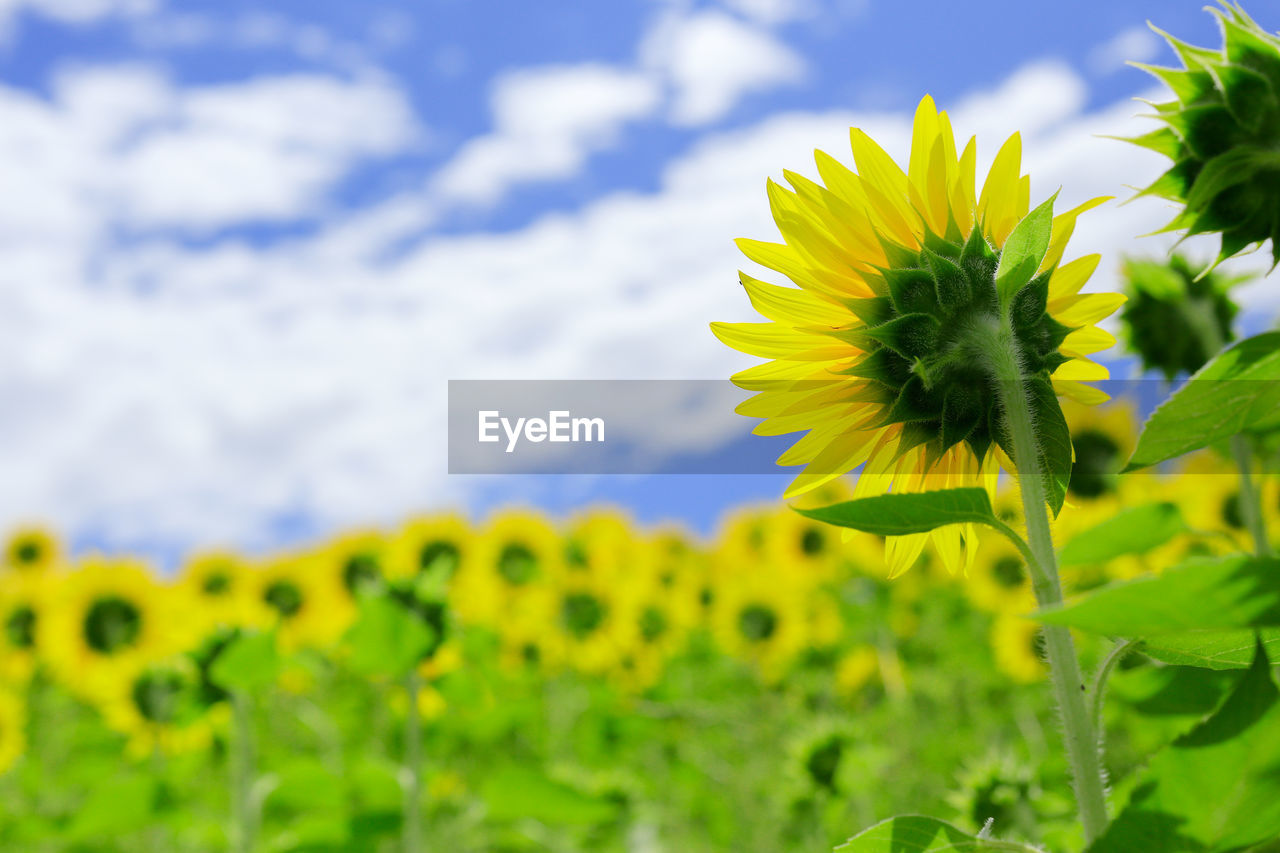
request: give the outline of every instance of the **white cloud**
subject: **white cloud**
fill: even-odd
[[[110,16],[138,16],[153,11],[158,5],[158,0],[0,0],[0,32],[4,32],[16,17],[23,11],[69,24],[84,25]]]
[[[1087,65],[1095,74],[1106,75],[1122,69],[1127,62],[1147,62],[1155,58],[1159,53],[1162,42],[1148,27],[1140,26],[1123,30],[1111,39],[1099,45],[1091,51],[1087,59]]]
[[[299,75],[180,90],[148,67],[80,70],[58,78],[49,101],[16,89],[0,88],[0,197],[25,201],[0,208],[0,242],[13,244],[69,236],[88,241],[110,224],[131,227],[176,226],[203,229],[255,220],[291,219],[321,209],[325,190],[358,159],[403,150],[416,136],[415,120],[399,92],[377,78],[350,82],[322,76]]]
[[[623,125],[652,113],[659,101],[659,90],[652,80],[640,74],[597,63],[521,70],[503,76],[494,83],[491,106],[495,125],[492,133],[470,140],[435,177],[432,190],[446,199],[478,203],[494,203],[512,184],[569,177],[579,171],[589,154],[613,143]]]
[[[674,90],[671,120],[678,125],[693,126],[709,124],[722,118],[746,95],[775,88],[780,85],[799,82],[806,68],[800,57],[767,31],[750,25],[720,11],[704,11],[689,15],[676,14],[666,17],[647,36],[641,52],[646,65],[667,80]]]
[[[775,25],[793,20],[811,17],[818,12],[818,4],[813,0],[724,0],[724,5],[744,16],[765,25]]]
[[[440,237],[391,262],[374,262],[379,246],[421,213],[411,199],[338,218],[314,236],[259,248],[227,242],[198,250],[159,238],[127,247],[90,249],[76,235],[114,220],[118,196],[96,192],[78,158],[91,155],[94,171],[110,171],[136,147],[122,144],[157,124],[212,128],[256,140],[268,150],[318,147],[346,165],[359,153],[391,142],[357,143],[322,120],[316,128],[281,104],[278,117],[250,97],[196,97],[144,76],[75,85],[50,105],[0,89],[0,127],[21,127],[31,146],[52,145],[57,156],[26,161],[33,175],[19,207],[37,209],[53,198],[52,222],[64,216],[79,225],[10,241],[0,273],[0,463],[6,486],[0,493],[0,523],[35,513],[74,531],[99,529],[115,539],[260,544],[274,536],[269,519],[298,514],[326,527],[397,517],[465,496],[445,474],[445,380],[451,378],[719,378],[752,361],[713,340],[707,322],[754,318],[734,274],[745,262],[731,243],[736,235],[775,240],[763,180],[787,167],[813,176],[812,148],[820,146],[848,163],[848,126],[860,124],[901,159],[910,141],[908,114],[779,114],[747,127],[707,135],[668,165],[655,192],[616,193],[508,233]],[[1094,135],[1137,130],[1131,103],[1085,114],[1080,79],[1062,66],[1036,66],[953,106],[959,133],[979,133],[980,159],[987,163],[1007,133],[1020,126],[1036,199],[1064,186],[1063,205],[1097,194],[1129,195],[1124,183],[1142,184],[1162,168],[1159,156]],[[1120,251],[1160,251],[1169,240],[1132,241],[1162,223],[1168,213],[1158,201],[1108,206],[1082,220],[1070,253],[1104,252],[1094,288],[1112,285]],[[697,421],[697,440],[743,426],[727,410]],[[183,221],[208,215],[209,203],[192,197],[196,217],[169,211]],[[525,128],[550,120],[535,112],[518,120]],[[259,212],[263,203],[250,196],[241,209]],[[0,229],[11,236],[23,221],[10,219]],[[83,138],[82,148],[65,148],[64,138]],[[588,118],[555,119],[577,127]],[[184,192],[208,191],[199,181]]]

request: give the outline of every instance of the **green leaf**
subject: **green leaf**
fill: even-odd
[[[262,691],[274,684],[279,672],[281,662],[273,632],[243,632],[234,639],[220,652],[210,669],[210,677],[213,682],[227,690],[234,690],[250,693]]]
[[[1267,656],[1259,645],[1252,664],[1219,710],[1210,718],[1157,754],[1136,780],[1128,803],[1104,835],[1089,848],[1089,853],[1131,853],[1135,851],[1161,851],[1165,853],[1197,853],[1239,850],[1280,836],[1280,691],[1273,682]]]
[[[1053,205],[1057,197],[1056,193],[1052,197],[1033,210],[1016,225],[1005,242],[995,274],[997,292],[1002,305],[1009,305],[1014,297],[1034,276],[1045,256],[1049,245],[1052,231]]]
[[[800,514],[822,522],[884,536],[896,536],[925,532],[947,525],[961,523],[997,523],[987,492],[981,488],[958,489],[882,495],[845,502],[820,508],[807,509],[795,508]]]
[[[1061,511],[1068,489],[1074,457],[1070,431],[1056,394],[1050,382],[1039,376],[1031,378],[1027,385],[1029,398],[1036,425],[1036,431],[1043,469],[1047,499],[1055,517]]]
[[[78,840],[91,839],[100,840],[113,838],[142,830],[152,822],[158,794],[158,780],[136,773],[122,773],[111,779],[109,783],[93,787],[86,799],[77,809],[69,831],[71,837]]]
[[[1060,564],[1065,565],[1102,564],[1121,556],[1145,553],[1167,542],[1189,529],[1175,503],[1159,502],[1139,506],[1124,510],[1098,525],[1079,534],[1068,542],[1060,551]]]
[[[1280,428],[1280,332],[1270,332],[1240,342],[1217,355],[1155,411],[1145,425],[1125,472],[1163,462],[1244,432],[1263,432]]]
[[[591,796],[565,784],[549,778],[532,769],[515,766],[509,766],[497,772],[482,786],[482,796],[487,804],[489,817],[496,820],[532,819],[552,824],[569,825],[582,825],[600,823],[610,820],[617,815],[616,804],[601,798]]]
[[[398,678],[406,675],[416,666],[435,639],[434,631],[405,606],[385,595],[368,596],[361,601],[359,615],[346,638],[351,653],[350,664],[353,670],[360,674]]]
[[[1251,663],[1258,636],[1270,657],[1280,657],[1280,628],[1270,628],[1259,631],[1245,630],[1164,635],[1147,639],[1142,646],[1142,652],[1159,661],[1178,666],[1193,666],[1216,670],[1247,669]]]
[[[1041,621],[1114,636],[1143,637],[1187,631],[1214,631],[1258,627],[1280,626],[1280,560],[1237,555],[1223,558],[1195,558],[1156,577],[1118,583],[1101,588],[1072,603],[1039,611],[1035,616]]]
[[[867,829],[835,848],[835,853],[913,853],[948,852],[1013,851],[1017,853],[1036,853],[1036,849],[1024,844],[979,838],[942,821],[924,816],[909,815],[891,818]]]

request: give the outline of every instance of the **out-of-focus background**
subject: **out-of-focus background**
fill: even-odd
[[[166,2],[162,0],[0,0],[0,530],[33,518],[62,530],[74,552],[131,550],[173,566],[193,546],[224,544],[255,551],[450,505],[480,513],[499,503],[529,502],[555,512],[603,500],[622,504],[644,522],[672,517],[705,531],[729,503],[779,496],[787,477],[448,477],[445,457],[446,379],[720,378],[750,361],[713,340],[707,321],[752,318],[736,279],[735,235],[772,239],[764,182],[787,168],[812,175],[814,146],[848,160],[847,127],[858,123],[902,157],[912,110],[926,91],[951,112],[960,135],[978,134],[980,174],[1007,133],[1021,131],[1035,199],[1061,186],[1066,204],[1100,193],[1125,198],[1161,168],[1162,158],[1103,136],[1135,133],[1153,80],[1124,60],[1172,62],[1172,51],[1142,23],[1149,17],[1191,43],[1218,44],[1214,21],[1197,2],[893,3],[870,0],[723,0],[719,2]],[[1170,218],[1161,201],[1107,205],[1081,222],[1071,252],[1105,254],[1092,288],[1113,286],[1121,247]],[[1246,287],[1246,328],[1275,311],[1277,296]],[[1280,20],[1260,6],[1261,24],[1274,29]],[[1152,237],[1147,249],[1160,254],[1171,241]]]

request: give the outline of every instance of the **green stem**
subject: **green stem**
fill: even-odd
[[[1094,680],[1094,684],[1090,693],[1092,709],[1091,715],[1101,744],[1103,739],[1104,725],[1102,717],[1107,683],[1110,676],[1115,667],[1124,659],[1126,655],[1141,643],[1142,639],[1125,639],[1118,641],[1099,667]]]
[[[1265,558],[1270,555],[1270,550],[1265,523],[1262,512],[1261,499],[1252,474],[1252,452],[1248,438],[1242,434],[1237,434],[1231,437],[1231,449],[1239,472],[1240,484],[1240,495],[1239,504],[1244,521],[1252,536],[1257,556]]]
[[[231,701],[233,713],[233,733],[234,737],[231,772],[233,821],[233,847],[239,853],[251,853],[255,842],[255,820],[252,788],[254,772],[254,748],[252,730],[251,697],[244,692],[237,690],[232,692]]]
[[[994,380],[1012,447],[1033,561],[1029,564],[1038,605],[1045,608],[1063,602],[1048,513],[1044,471],[1018,345],[1009,319],[1005,315],[996,327],[986,326],[978,328],[975,343]],[[1064,740],[1086,844],[1101,836],[1108,822],[1105,795],[1105,777],[1099,754],[1097,735],[1084,701],[1086,689],[1069,629],[1046,624],[1043,629],[1052,684],[1062,718]]]
[[[420,679],[415,668],[406,677],[406,688],[408,699],[405,728],[404,767],[404,825],[403,840],[405,853],[419,853],[421,848],[421,724],[418,704],[420,685]]]
[[[1252,451],[1247,436],[1240,434],[1231,437],[1230,448],[1239,474],[1240,484],[1240,509],[1254,542],[1256,554],[1260,557],[1268,557],[1270,552],[1259,493],[1255,487],[1252,474]],[[1221,352],[1228,342],[1223,338],[1213,317],[1211,303],[1204,300],[1193,300],[1182,305],[1182,315],[1199,337],[1209,360]]]

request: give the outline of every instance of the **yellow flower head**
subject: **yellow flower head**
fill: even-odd
[[[1047,250],[1029,281],[1010,297],[997,293],[996,275],[1007,239],[1029,210],[1030,178],[1020,173],[1021,141],[1016,133],[1002,146],[980,191],[976,192],[974,139],[958,155],[949,120],[926,96],[916,112],[909,167],[905,172],[859,128],[850,131],[855,172],[819,150],[815,157],[822,184],[785,171],[791,190],[769,181],[770,206],[784,242],[737,241],[748,258],[789,278],[797,287],[784,287],[740,276],[751,302],[767,323],[712,323],[714,333],[729,346],[770,361],[735,374],[735,384],[758,393],[739,407],[740,414],[764,419],[755,431],[766,436],[808,431],[778,462],[806,466],[785,494],[796,497],[861,466],[855,495],[982,485],[992,490],[1001,467],[1013,472],[995,389],[985,369],[965,351],[973,330],[1007,309],[1026,374],[1054,393],[1096,404],[1106,396],[1081,382],[1107,378],[1106,370],[1086,357],[1115,343],[1112,336],[1093,326],[1123,303],[1123,295],[1079,293],[1100,259],[1095,255],[1061,263],[1078,215],[1106,199],[1093,199],[1053,218]],[[959,524],[890,544],[891,573],[903,572],[919,554],[925,536],[932,536],[948,569],[956,572],[972,558],[973,529]]]
[[[5,545],[3,563],[10,568],[27,571],[44,571],[56,564],[61,557],[61,549],[57,537],[46,528],[36,525],[26,525],[12,531]]]
[[[58,582],[46,612],[36,625],[38,647],[65,684],[82,695],[99,695],[102,688],[142,661],[178,651],[192,644],[196,623],[186,608],[187,600],[170,587],[158,584],[147,565],[137,560],[93,557]]]

